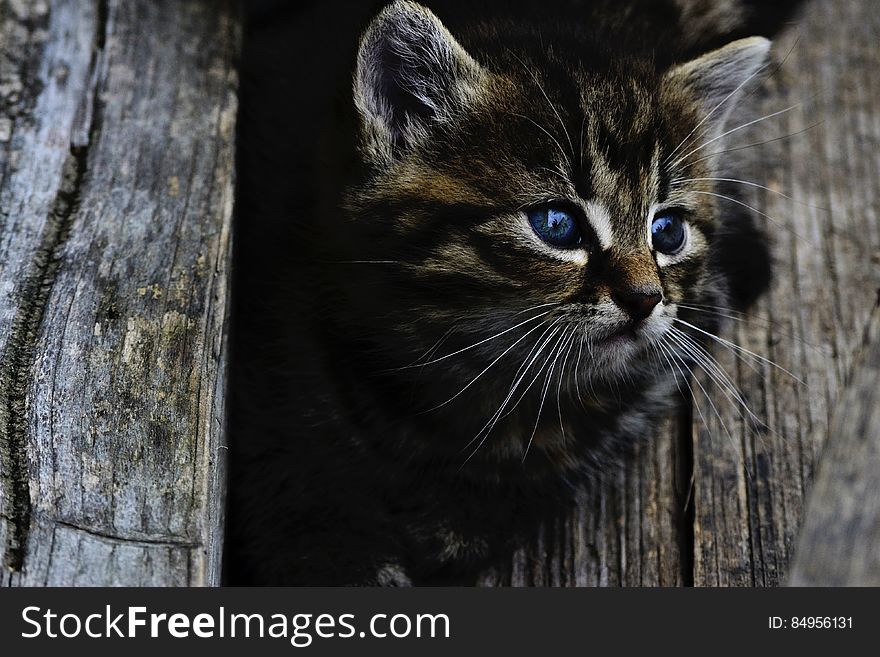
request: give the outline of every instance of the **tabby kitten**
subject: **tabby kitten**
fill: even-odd
[[[722,32],[694,34],[681,25],[682,16],[709,20],[689,3],[570,3],[569,15],[508,13],[502,20],[452,10],[455,36],[430,9],[400,0],[380,11],[361,37],[353,78],[354,129],[350,134],[337,119],[322,148],[335,167],[313,213],[296,225],[304,262],[294,263],[288,302],[298,309],[285,340],[295,345],[287,362],[276,350],[257,367],[275,367],[271,391],[238,404],[253,411],[233,418],[230,542],[234,584],[409,584],[449,577],[458,582],[506,551],[553,509],[564,508],[587,477],[645,433],[690,362],[698,332],[684,338],[673,328],[711,329],[702,317],[688,317],[679,304],[730,305],[729,227],[723,231],[712,180],[729,113],[744,88],[766,65],[770,43],[763,37],[742,38],[700,54]],[[348,161],[339,155],[348,143],[356,145]]]

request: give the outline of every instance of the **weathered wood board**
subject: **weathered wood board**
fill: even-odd
[[[223,524],[225,339],[232,203],[239,30],[234,2],[198,0],[0,0],[0,467],[0,583],[8,585],[203,585],[219,583]]]
[[[816,494],[825,501],[813,503],[800,549],[810,553],[792,581],[813,582],[812,574],[850,534],[838,533],[824,543],[818,539],[831,512],[844,512],[834,495],[851,495],[845,518],[849,533],[861,527],[866,533],[847,553],[859,560],[876,536],[880,506],[876,493],[855,475],[867,475],[867,462],[856,465],[853,458],[877,459],[878,419],[863,407],[857,420],[842,410],[858,392],[846,388],[858,352],[867,349],[863,338],[880,284],[880,78],[880,50],[876,45],[880,16],[871,1],[813,0],[774,46],[776,62],[762,86],[747,99],[754,119],[792,108],[732,135],[724,148],[747,148],[727,154],[735,178],[769,187],[771,191],[740,183],[737,199],[754,207],[772,245],[775,275],[771,290],[746,316],[717,309],[731,318],[721,336],[776,363],[778,367],[717,345],[713,352],[759,423],[706,374],[699,376],[680,419],[669,423],[633,461],[612,472],[563,524],[545,529],[540,541],[517,554],[509,567],[485,574],[483,585],[778,585],[785,580],[811,483],[834,410],[844,414],[832,436],[846,441],[832,451]],[[842,566],[826,582],[852,582],[854,573]],[[864,372],[851,385],[866,385]],[[854,477],[847,492],[844,473]],[[847,461],[847,444],[854,448]],[[876,568],[876,559],[863,566]]]
[[[880,294],[878,294],[873,316],[863,341],[860,358],[837,406],[827,444],[820,460],[788,580],[790,584],[800,586],[880,586],[880,384]]]
[[[767,432],[747,431],[734,406],[716,393],[715,402],[733,437],[733,447],[713,421],[710,431],[695,429],[695,583],[699,585],[774,585],[783,582],[804,514],[805,500],[829,430],[830,417],[847,403],[846,388],[854,362],[859,356],[880,283],[880,198],[878,194],[880,138],[880,51],[875,44],[880,22],[874,2],[811,1],[802,20],[778,45],[786,63],[772,79],[758,109],[765,114],[793,106],[793,110],[758,124],[751,140],[764,141],[784,135],[794,135],[756,148],[741,177],[788,194],[793,200],[756,188],[744,199],[767,215],[774,246],[775,284],[747,320],[736,323],[728,337],[751,351],[767,356],[800,379],[766,363],[752,362],[752,369],[723,349],[717,353],[754,413],[768,424]],[[707,403],[697,401],[705,416],[712,416]],[[880,512],[877,503],[863,514]],[[841,493],[848,482],[839,481]]]

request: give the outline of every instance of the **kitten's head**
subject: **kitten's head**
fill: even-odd
[[[476,345],[442,362],[443,374],[463,384],[492,365],[474,386],[510,388],[517,369],[534,373],[550,359],[568,357],[569,374],[562,387],[622,379],[656,357],[654,350],[666,337],[683,303],[723,303],[724,280],[712,265],[712,251],[721,248],[710,153],[719,149],[726,119],[740,88],[765,64],[770,42],[762,38],[743,39],[689,62],[662,69],[654,62],[570,38],[562,45],[522,31],[509,40],[495,29],[478,28],[460,43],[429,10],[410,2],[395,2],[376,18],[363,37],[354,78],[355,102],[361,119],[361,152],[368,176],[351,193],[355,258],[388,263],[371,270],[369,290],[360,292],[383,307],[376,327],[388,337],[382,349],[402,366],[446,336],[442,346],[428,361]],[[574,352],[579,352],[578,371],[573,370]]]

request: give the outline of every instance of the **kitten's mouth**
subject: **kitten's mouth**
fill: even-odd
[[[615,344],[635,341],[639,339],[639,335],[638,325],[633,322],[626,322],[615,329],[604,337],[601,341],[611,344]]]

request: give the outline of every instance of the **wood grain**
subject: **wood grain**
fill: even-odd
[[[517,551],[509,568],[498,568],[484,574],[478,582],[482,586],[674,586],[687,583],[688,555],[681,552],[682,545],[689,547],[689,525],[685,508],[688,479],[680,469],[684,458],[678,452],[681,420],[669,419],[661,424],[654,436],[638,446],[632,458],[620,464],[584,492],[575,509],[553,526],[543,528],[533,542]]]
[[[836,409],[826,447],[821,457],[788,581],[794,586],[880,586],[880,454],[880,308],[880,290],[878,290],[877,304],[863,341],[860,356]]]
[[[173,1],[150,2],[61,0],[26,3],[0,0],[0,33],[4,40],[0,85],[14,72],[17,101],[5,94],[0,108],[0,236],[0,452],[3,467],[0,491],[0,537],[6,569],[0,580],[7,585],[195,585],[218,584],[223,529],[225,336],[232,199],[238,29],[233,2]]]
[[[785,63],[764,85],[765,92],[755,95],[758,117],[793,106],[792,110],[762,122],[735,141],[745,144],[792,136],[748,149],[738,172],[740,179],[757,182],[790,197],[752,187],[739,197],[759,210],[773,247],[775,276],[771,291],[743,321],[732,322],[725,337],[777,363],[779,367],[720,348],[714,352],[765,428],[756,427],[749,415],[701,376],[719,415],[702,395],[697,394],[694,428],[695,480],[694,583],[698,585],[775,585],[783,582],[804,512],[804,502],[828,431],[831,412],[842,407],[846,382],[858,355],[880,281],[880,226],[877,219],[880,130],[878,71],[880,55],[875,42],[880,20],[871,2],[810,2],[801,21],[776,44],[776,53]]]

